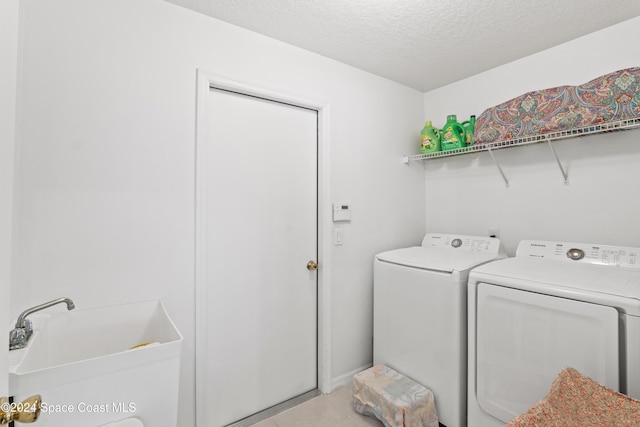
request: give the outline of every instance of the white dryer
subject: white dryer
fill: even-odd
[[[475,427],[500,427],[527,410],[547,394],[554,379],[564,368],[571,367],[606,386],[640,399],[640,264],[640,248],[542,241],[521,241],[515,256],[479,267],[470,273],[468,287],[469,330],[468,359],[468,425]]]
[[[486,237],[429,233],[425,236],[421,246],[399,249],[381,253],[376,256],[374,262],[374,364],[384,364],[425,386],[433,392],[439,421],[448,427],[466,427],[466,306],[468,273],[474,267],[505,256],[498,239]]]

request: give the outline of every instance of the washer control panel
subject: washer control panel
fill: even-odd
[[[500,239],[481,236],[456,235],[429,233],[424,238],[422,244],[423,247],[449,248],[464,251],[494,254],[498,254],[500,250]]]
[[[532,258],[549,259],[566,262],[575,262],[613,266],[640,269],[640,248],[590,244],[544,241],[523,240],[519,243],[515,257],[525,257]]]

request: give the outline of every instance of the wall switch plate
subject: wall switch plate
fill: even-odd
[[[343,245],[344,233],[344,229],[342,228],[335,228],[334,231],[334,246],[341,246]]]

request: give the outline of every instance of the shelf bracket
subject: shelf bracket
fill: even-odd
[[[568,177],[568,173],[564,168],[552,144],[550,139],[547,140],[547,141],[550,148],[554,156],[558,166],[563,176],[564,180],[564,184],[568,185],[569,184]]]
[[[496,165],[498,170],[502,177],[505,183],[505,187],[509,189],[509,182],[504,172],[499,163],[496,159],[491,148],[488,148],[487,150]]]

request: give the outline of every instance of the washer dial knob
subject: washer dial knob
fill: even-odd
[[[573,260],[579,260],[583,258],[584,258],[584,251],[580,249],[574,248],[567,250],[567,257]]]

